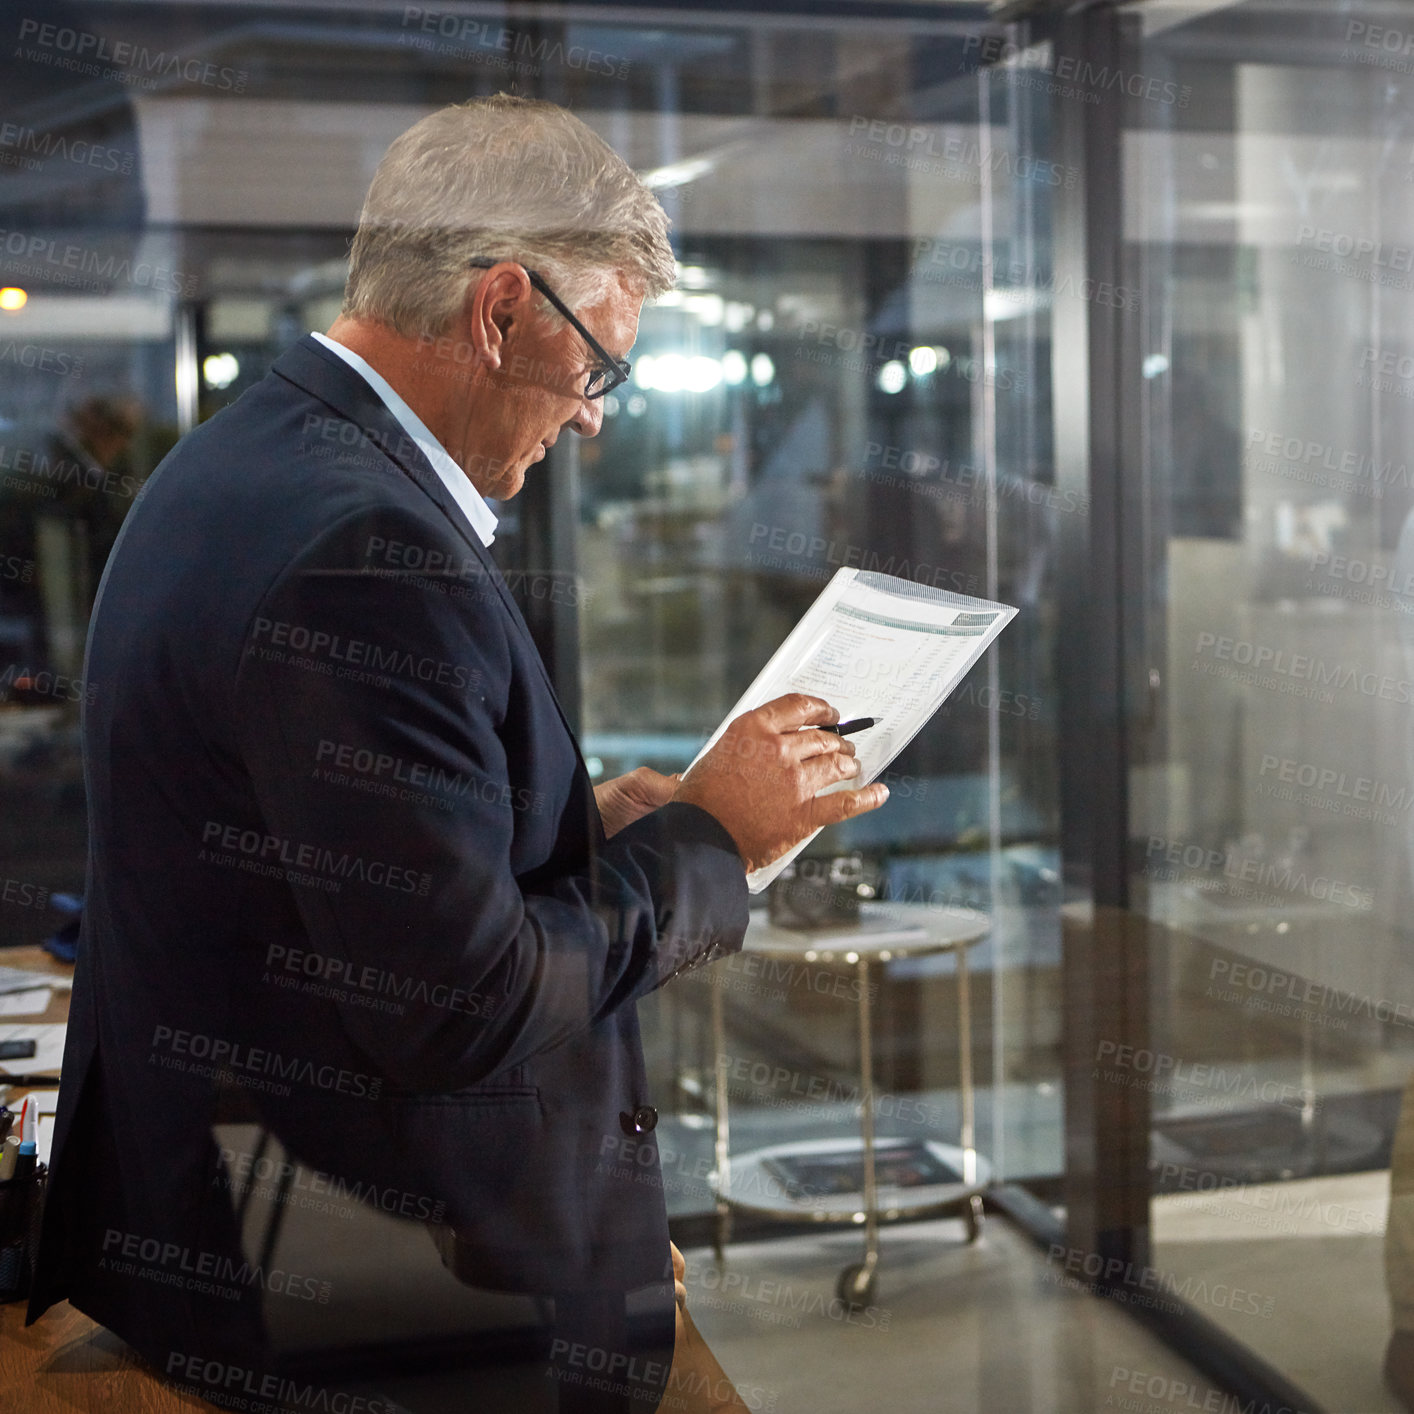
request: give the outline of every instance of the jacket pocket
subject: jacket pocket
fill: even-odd
[[[531,1082],[527,1066],[521,1064],[470,1086],[453,1091],[439,1092],[385,1091],[385,1097],[405,1105],[426,1106],[479,1107],[519,1103],[533,1103],[539,1105],[541,1094],[539,1086]]]

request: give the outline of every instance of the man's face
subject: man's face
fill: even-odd
[[[520,492],[528,468],[539,460],[567,428],[585,436],[596,436],[603,419],[603,400],[587,400],[582,393],[589,375],[600,361],[573,326],[554,310],[543,314],[528,309],[511,319],[504,333],[499,370],[478,381],[478,396],[469,400],[448,448],[481,494],[503,501]],[[608,352],[620,359],[626,357],[636,337],[643,296],[617,280],[599,302],[575,309],[576,316]]]

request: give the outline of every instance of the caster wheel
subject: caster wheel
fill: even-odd
[[[964,1217],[966,1228],[966,1240],[969,1245],[975,1243],[980,1236],[984,1218],[984,1207],[980,1195],[973,1194],[966,1202],[964,1212]]]
[[[846,1267],[837,1279],[836,1290],[838,1298],[852,1309],[860,1309],[872,1304],[876,1286],[876,1273],[860,1262]]]

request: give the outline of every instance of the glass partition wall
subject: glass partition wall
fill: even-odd
[[[143,479],[175,438],[256,382],[283,348],[335,317],[357,205],[389,140],[436,105],[507,88],[567,103],[644,174],[673,218],[679,288],[644,312],[631,380],[606,399],[600,437],[560,440],[523,496],[499,508],[501,563],[554,576],[513,576],[594,774],[682,769],[837,568],[854,566],[1017,605],[1018,618],[891,770],[888,807],[818,838],[810,861],[850,860],[873,905],[981,920],[965,994],[952,956],[884,961],[868,998],[881,1141],[956,1147],[966,1119],[958,1038],[967,1004],[979,1169],[991,1184],[1022,1184],[1054,1213],[1092,1117],[1061,1080],[1066,1036],[1087,1024],[1065,978],[1093,879],[1063,878],[1061,759],[1090,745],[1062,735],[1080,624],[1063,622],[1065,548],[1111,512],[1064,470],[1058,430],[1104,373],[1074,334],[1114,318],[1117,358],[1121,549],[1090,610],[1126,620],[1117,716],[1126,813],[1116,812],[1126,921],[1147,924],[1143,1027],[1099,1034],[1093,1086],[1149,1096],[1141,1134],[1149,1244],[1134,1282],[1190,1310],[1335,1410],[1395,1409],[1378,1376],[1390,1320],[1381,1263],[1391,1143],[1412,1059],[1410,966],[1414,558],[1405,452],[1414,373],[1411,296],[1414,8],[1247,2],[1124,6],[1104,20],[1127,47],[1111,54],[1045,27],[990,27],[985,6],[836,8],[829,16],[573,8],[516,17],[471,7],[66,4],[49,38],[11,21],[14,128],[0,132],[0,799],[0,942],[36,942],[63,920],[50,895],[81,888],[84,844],[76,729],[82,632],[104,557]],[[731,1151],[853,1141],[860,1123],[859,1012],[849,964],[765,965],[739,958],[675,982],[642,1007],[669,1210],[683,1245],[717,1239],[715,1081],[732,1099]],[[1079,203],[1115,202],[1115,268],[1101,278],[1063,253]],[[61,61],[64,27],[183,63],[86,74]],[[784,1228],[737,1214],[732,1242],[782,1237]],[[1040,1375],[1008,1408],[1054,1408],[1056,1393]],[[1082,785],[1076,821],[1088,831],[1109,806]],[[1103,1341],[1095,1342],[1094,1387],[1116,1388]],[[1094,1275],[1073,1234],[1061,1263]],[[1117,113],[1114,153],[1091,139]],[[768,1333],[779,1303],[750,1311]]]
[[[1414,5],[1157,1],[1088,10],[1086,21],[991,26],[984,6],[836,8],[829,16],[574,8],[507,14],[470,7],[72,4],[6,20],[8,122],[0,138],[0,945],[37,942],[65,920],[57,896],[82,889],[84,840],[77,720],[84,627],[106,554],[144,479],[176,437],[258,381],[282,349],[335,317],[358,202],[389,140],[436,105],[507,88],[569,104],[653,184],[674,222],[679,288],[644,312],[632,379],[607,399],[599,438],[560,440],[523,496],[503,506],[496,552],[515,579],[593,773],[682,769],[837,568],[854,566],[1017,605],[1018,618],[891,770],[888,807],[818,838],[808,858],[820,871],[842,858],[873,906],[981,920],[965,994],[952,956],[888,960],[873,971],[869,1009],[881,1141],[956,1147],[965,1124],[960,1006],[969,1020],[979,1171],[1042,1199],[1031,1215],[1069,1272],[1117,1271],[1138,1315],[1186,1311],[1189,1356],[1227,1374],[1201,1407],[1222,1405],[1241,1358],[1310,1392],[1301,1409],[1397,1410],[1380,1373],[1392,1321],[1414,1330],[1414,1161],[1390,1158],[1413,1064],[1414,502],[1407,448],[1414,434]],[[848,965],[763,966],[741,958],[678,981],[642,1007],[670,1213],[683,1245],[724,1238],[714,1197],[716,1081],[731,1096],[731,1151],[852,1141],[860,1124],[859,1011]],[[1092,1190],[1062,1237],[1060,1197],[1132,1181],[1135,1209]],[[1058,1407],[1043,1376],[1019,1392],[991,1362],[1015,1409]],[[80,34],[118,58],[95,72],[67,60]],[[1114,1393],[1117,1365],[1098,1341],[1086,1378]],[[738,1214],[733,1242],[782,1235]],[[1171,1381],[1155,1408],[1184,1406]]]
[[[82,888],[82,793],[74,742],[81,641],[105,553],[143,478],[178,434],[256,382],[280,350],[336,313],[349,233],[371,170],[393,136],[434,105],[508,87],[568,103],[647,177],[673,218],[680,285],[645,312],[632,381],[606,400],[603,434],[575,449],[563,438],[530,493],[505,506],[497,552],[511,569],[538,557],[573,591],[527,606],[596,772],[683,767],[836,569],[850,565],[1019,605],[1020,616],[939,717],[892,767],[887,810],[821,837],[814,855],[856,855],[873,896],[932,912],[971,911],[991,927],[973,951],[970,1005],[979,1148],[988,1174],[1054,1181],[1061,1167],[1056,826],[1049,543],[1061,502],[1051,485],[1046,309],[1028,287],[1044,261],[1045,209],[1060,176],[1035,146],[1041,118],[980,70],[975,13],[936,18],[676,16],[506,23],[483,16],[208,6],[73,6],[66,26],[158,53],[164,14],[181,13],[186,46],[209,67],[88,75],[60,62],[59,35],[26,34],[11,92],[30,122],[0,174],[7,298],[0,329],[14,355],[0,388],[7,461],[4,608],[3,784],[14,888],[0,909],[5,942],[36,942],[61,922],[47,895]],[[742,1138],[788,1123],[806,1137],[856,1132],[859,1093],[855,1013],[801,984],[727,991]],[[881,1135],[957,1143],[959,1129],[958,984],[950,957],[884,965],[874,1005]],[[708,1213],[704,1119],[711,1106],[706,990],[697,980],[668,990],[645,1010],[666,1123],[691,1178],[669,1193],[675,1213]],[[58,489],[60,449],[78,441],[89,486]]]
[[[578,553],[584,741],[592,769],[611,775],[640,764],[681,771],[836,570],[851,566],[1021,606],[1019,618],[941,714],[890,768],[887,810],[820,836],[806,856],[814,863],[857,853],[871,896],[916,907],[985,913],[992,933],[972,954],[972,1003],[981,1146],[989,1173],[1048,1178],[1060,1171],[1053,687],[1050,683],[1049,536],[1057,505],[1046,449],[1050,407],[1040,310],[996,287],[995,266],[1011,264],[1018,210],[1044,202],[1050,174],[1003,103],[984,126],[961,35],[930,58],[916,37],[905,44],[921,67],[907,108],[850,107],[843,78],[820,74],[811,117],[764,113],[748,121],[752,142],[684,143],[680,168],[695,175],[663,193],[677,225],[681,289],[644,313],[632,380],[609,404],[601,437],[579,448]],[[680,1098],[664,1142],[681,1157],[669,1204],[682,1215],[709,1211],[716,1054],[709,1025],[712,988],[722,989],[736,1146],[856,1133],[859,1083],[855,1006],[814,967],[761,978],[736,961],[661,994],[648,1009],[660,1067]],[[892,961],[879,973],[875,1042],[881,1136],[957,1144],[960,1121],[956,968],[946,958]],[[855,86],[870,66],[897,72],[899,53],[855,40],[848,46]],[[792,182],[794,166],[832,179]]]
[[[1143,299],[1141,429],[1147,532],[1132,589],[1142,599],[1151,706],[1130,750],[1132,907],[1159,926],[1150,931],[1151,1035],[1146,1049],[1106,1059],[1118,1082],[1147,1085],[1152,1103],[1153,1261],[1206,1317],[1333,1410],[1401,1409],[1381,1382],[1391,1296],[1407,1291],[1414,1250],[1391,1240],[1388,1291],[1381,1252],[1390,1195],[1387,1167],[1402,1096],[1414,1068],[1411,840],[1413,687],[1410,445],[1414,300],[1411,289],[1414,8],[1245,2],[1194,18],[1175,6],[1134,10],[1140,68],[1176,79],[1202,98],[1187,110],[1135,112],[1123,137],[1124,242]]]

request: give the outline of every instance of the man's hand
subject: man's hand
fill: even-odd
[[[594,786],[594,793],[606,834],[609,837],[671,800],[680,780],[679,775],[666,776],[647,767],[640,767],[625,775]]]
[[[679,1306],[685,1305],[686,1299],[685,1274],[685,1260],[679,1249],[670,1240],[670,1250],[674,1280],[676,1300]]]
[[[817,792],[859,773],[853,743],[834,734],[800,728],[839,722],[838,713],[821,699],[792,693],[776,699],[734,720],[710,752],[690,770],[672,799],[697,805],[712,814],[730,833],[749,872],[766,865],[820,827],[879,807],[888,797],[887,787],[878,782],[861,790],[839,791],[817,799]]]

